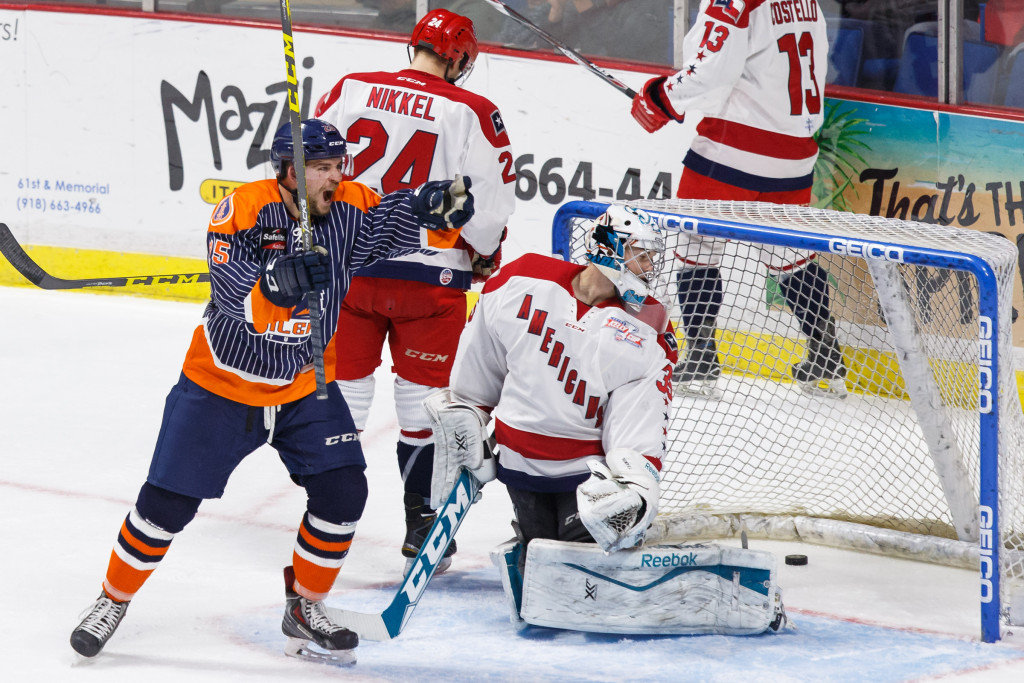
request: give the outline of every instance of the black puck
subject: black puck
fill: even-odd
[[[808,559],[806,555],[798,554],[785,556],[785,563],[788,565],[800,566],[808,564]]]

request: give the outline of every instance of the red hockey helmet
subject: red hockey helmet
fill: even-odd
[[[479,52],[473,25],[470,19],[445,9],[435,9],[424,16],[413,29],[409,44],[411,48],[423,47],[458,67],[458,74],[450,82],[466,78],[472,69]]]

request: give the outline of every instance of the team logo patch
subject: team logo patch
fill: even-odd
[[[499,135],[505,132],[505,128],[502,117],[499,111],[495,109],[490,116],[496,135]]]
[[[734,21],[738,21],[745,8],[745,4],[744,0],[714,0],[711,6],[720,8],[723,15],[730,18]]]
[[[674,333],[672,332],[665,332],[663,336],[666,346],[672,351],[678,353],[678,343]]]
[[[260,249],[265,250],[278,250],[282,251],[286,249],[287,241],[287,228],[266,226],[262,229],[261,238]]]
[[[442,285],[447,285],[453,281],[454,277],[452,270],[448,268],[444,268],[440,273],[439,280]]]
[[[609,317],[604,323],[604,327],[609,327],[615,330],[615,341],[624,341],[641,349],[644,338],[638,334],[639,328],[632,323],[615,317]]]
[[[222,199],[215,209],[211,218],[211,224],[216,225],[222,224],[230,220],[233,215],[233,194]]]

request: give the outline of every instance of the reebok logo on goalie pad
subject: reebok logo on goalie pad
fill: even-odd
[[[655,555],[644,553],[641,557],[640,567],[677,567],[694,566],[697,562],[697,557],[696,553],[663,555]]]

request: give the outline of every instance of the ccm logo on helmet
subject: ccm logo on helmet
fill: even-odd
[[[872,259],[896,262],[903,262],[904,258],[903,248],[891,245],[835,238],[829,241],[829,251],[833,253]]]

